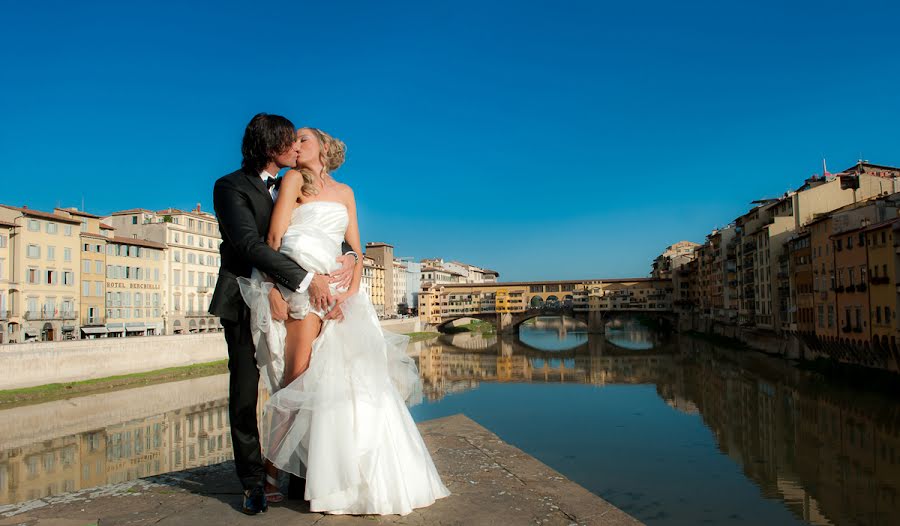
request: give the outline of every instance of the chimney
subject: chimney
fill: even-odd
[[[197,203],[195,212],[200,213],[201,211],[201,204],[199,203]]]

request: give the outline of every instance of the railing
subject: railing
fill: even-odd
[[[29,321],[42,320],[71,320],[78,319],[74,311],[56,311],[52,312],[38,311],[26,311],[24,318]]]
[[[189,310],[185,312],[185,316],[188,317],[205,317],[214,316],[206,311],[196,310]]]

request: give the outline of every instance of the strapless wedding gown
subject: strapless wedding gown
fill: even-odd
[[[293,382],[281,388],[284,368],[285,324],[271,318],[267,296],[272,285],[262,281],[256,270],[250,280],[240,278],[242,295],[252,310],[251,326],[258,366],[270,395],[264,409],[260,433],[265,457],[280,469],[306,478],[306,496],[312,511],[340,514],[407,514],[415,508],[424,507],[450,494],[441,480],[406,405],[421,401],[421,383],[414,361],[406,353],[408,337],[383,331],[366,292],[362,290],[343,303],[344,321],[326,321],[314,345],[308,370]],[[316,201],[296,207],[280,250],[309,271],[325,274],[335,271],[349,219],[346,207],[338,202]],[[301,318],[312,313],[325,315],[310,306],[308,294],[291,293],[287,298],[292,317]]]

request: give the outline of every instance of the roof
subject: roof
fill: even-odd
[[[4,221],[0,221],[0,227],[8,227],[13,228],[11,227],[16,227],[15,223],[11,223]]]
[[[115,230],[115,227],[112,226],[105,223],[100,223],[100,228],[102,229]]]
[[[18,207],[7,205],[0,205],[1,206],[10,209],[18,211],[27,217],[35,217],[50,220],[73,224],[80,224],[81,220],[63,216],[52,213],[38,211],[22,207]]]
[[[899,223],[900,223],[900,217],[896,217],[891,219],[874,224],[864,228],[865,231],[869,231],[876,230]]]
[[[139,246],[164,250],[168,248],[167,245],[160,243],[147,240],[116,236],[112,238],[106,238],[111,242],[121,244]]]
[[[499,276],[499,272],[493,270],[487,269],[482,269],[484,274],[493,274]]]
[[[130,209],[119,211],[114,212],[110,214],[111,216],[122,215],[130,215],[140,213],[148,213],[152,214],[155,213],[147,209],[139,208],[133,208],[135,209]]]
[[[99,219],[101,216],[96,215],[87,213],[82,211],[80,211],[76,208],[56,208],[56,210],[68,213],[75,216],[91,218],[95,219]]]
[[[648,282],[669,282],[672,280],[657,278],[614,278],[610,279],[572,280],[546,281],[518,282],[475,283],[452,283],[440,284],[441,286],[454,288],[478,286],[492,287],[503,286],[517,286],[565,284],[590,284],[613,283]]]
[[[367,244],[366,242],[366,247],[377,247],[384,246],[393,248],[393,245],[387,244],[389,243],[379,242],[368,242]]]

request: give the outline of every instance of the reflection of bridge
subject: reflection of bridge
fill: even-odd
[[[439,331],[443,331],[455,322],[464,319],[476,319],[489,322],[495,325],[500,332],[510,334],[516,333],[522,324],[538,317],[562,314],[586,325],[589,333],[596,334],[604,334],[607,323],[618,317],[639,315],[646,318],[650,318],[673,327],[677,326],[677,317],[674,312],[657,310],[651,311],[629,310],[600,310],[590,311],[568,310],[549,311],[548,309],[529,309],[522,312],[509,312],[505,313],[487,312],[479,312],[462,315],[452,315],[445,317],[441,317],[437,327]]]
[[[668,374],[678,349],[676,344],[669,343],[649,351],[636,351],[620,348],[599,337],[573,349],[558,351],[543,351],[527,346],[516,338],[500,337],[479,349],[456,347],[453,343],[455,336],[444,335],[419,353],[418,364],[429,396],[433,399],[441,398],[450,392],[474,388],[481,382],[491,382],[588,383],[596,385],[611,383],[656,383]]]

